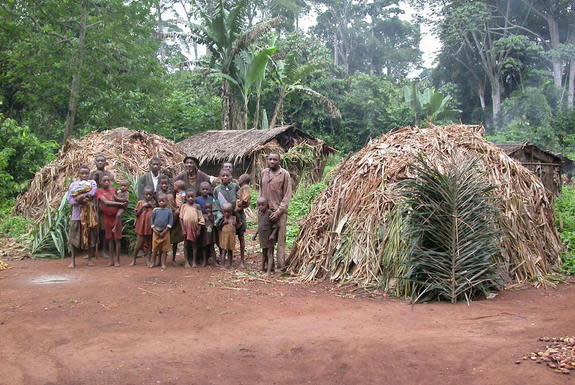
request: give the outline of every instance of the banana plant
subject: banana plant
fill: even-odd
[[[67,193],[63,196],[58,207],[54,210],[50,205],[50,200],[47,193],[45,197],[47,210],[45,216],[36,223],[32,231],[32,239],[31,254],[36,257],[46,257],[59,256],[64,259],[68,252],[68,240],[69,218],[70,207],[67,203]]]
[[[427,88],[420,92],[414,82],[411,86],[405,86],[403,89],[404,100],[410,107],[414,115],[414,122],[417,126],[421,120],[431,123],[436,123],[440,121],[452,118],[461,112],[460,110],[449,108],[449,104],[452,100],[451,96],[443,94],[432,88]]]

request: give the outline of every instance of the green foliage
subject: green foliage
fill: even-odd
[[[427,88],[420,92],[415,82],[410,86],[405,86],[403,89],[404,100],[411,108],[414,119],[414,124],[419,125],[421,121],[437,124],[454,117],[462,111],[448,108],[452,98],[432,88]]]
[[[561,237],[567,251],[562,256],[563,262],[562,271],[568,274],[575,275],[575,188],[571,186],[564,186],[560,194],[555,201],[555,209],[556,221]]]
[[[496,288],[493,259],[497,252],[497,232],[495,228],[494,218],[496,211],[492,203],[491,188],[485,181],[484,176],[478,169],[476,159],[455,161],[452,169],[444,172],[428,164],[424,159],[420,157],[420,162],[417,166],[417,179],[406,181],[404,195],[409,212],[408,233],[412,241],[412,250],[408,258],[409,272],[404,277],[411,282],[413,301],[446,299],[454,303],[463,299],[469,301]]]
[[[29,181],[37,170],[39,168],[52,159],[57,145],[52,142],[45,142],[41,140],[35,135],[25,126],[20,126],[15,120],[6,118],[0,113],[0,200],[12,197],[23,191],[28,185]]]
[[[64,194],[59,205],[56,209],[51,208],[49,204],[46,205],[47,208],[45,216],[42,220],[35,224],[32,233],[32,243],[31,252],[33,256],[43,258],[48,257],[48,258],[57,256],[64,258],[68,253],[69,248],[68,237],[71,207],[67,201],[67,194]],[[46,198],[49,203],[48,197]]]

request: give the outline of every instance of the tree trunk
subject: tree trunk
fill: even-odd
[[[257,129],[258,127],[259,120],[260,106],[260,102],[261,90],[258,90],[257,94],[256,95],[256,105],[255,112],[253,120],[253,129]]]
[[[339,54],[338,51],[338,44],[337,33],[334,32],[333,39],[333,43],[334,51],[333,55],[334,65],[337,66],[338,64],[338,58]]]
[[[492,103],[493,119],[494,124],[501,110],[501,83],[499,77],[495,76],[491,80],[491,89]]]
[[[64,130],[63,143],[71,135],[74,126],[80,91],[80,80],[83,63],[85,52],[86,30],[88,7],[87,0],[83,0],[81,6],[81,13],[78,48],[76,55],[72,61],[72,67],[74,71],[72,78],[70,89],[70,94]]]
[[[480,100],[480,104],[483,112],[484,110],[484,113],[486,109],[485,96],[485,84],[481,83],[483,82],[478,82],[478,95]]]
[[[230,112],[231,108],[230,101],[230,88],[229,83],[224,79],[222,83],[221,102],[221,129],[226,130],[230,129]]]
[[[556,19],[552,16],[548,16],[547,19],[549,30],[551,45],[553,49],[557,48],[559,46],[560,42],[559,26]],[[551,60],[553,77],[555,86],[562,87],[562,79],[564,62],[561,58],[552,57]]]
[[[229,120],[230,124],[228,129],[233,130],[241,130],[246,128],[246,123],[244,121],[245,112],[243,110],[243,103],[239,102],[233,93],[230,93],[230,113]]]
[[[283,110],[283,105],[285,101],[285,93],[283,89],[280,89],[280,96],[277,103],[276,104],[272,117],[270,121],[269,128],[274,128],[276,123],[276,121],[281,112],[282,108]]]
[[[575,107],[575,58],[571,59],[569,74],[568,87],[568,107]]]

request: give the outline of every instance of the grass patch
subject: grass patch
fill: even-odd
[[[562,255],[563,264],[561,268],[562,273],[571,275],[575,275],[575,188],[571,186],[563,186],[561,193],[557,198],[555,204],[555,209],[556,223],[559,230],[561,238],[565,246],[566,250]]]

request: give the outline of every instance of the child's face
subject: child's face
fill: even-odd
[[[89,177],[90,172],[89,171],[87,168],[83,168],[79,170],[78,175],[80,180],[87,180]]]
[[[111,182],[109,177],[108,176],[104,176],[100,181],[102,188],[107,189],[109,188]]]
[[[206,186],[205,186],[201,188],[201,194],[203,197],[207,197],[209,192],[209,188]]]
[[[104,170],[104,169],[107,164],[106,158],[102,157],[96,157],[95,162],[96,166],[98,170]]]
[[[229,173],[227,172],[222,172],[220,175],[220,179],[223,185],[227,185],[230,181],[231,177]]]
[[[162,208],[165,208],[167,204],[167,203],[166,199],[162,197],[158,199],[158,206]]]
[[[225,217],[227,218],[231,216],[232,214],[232,210],[230,209],[224,209],[223,212]]]
[[[263,212],[267,210],[268,206],[267,202],[263,201],[261,201],[257,203],[257,207],[260,212]]]
[[[186,194],[186,200],[188,204],[194,204],[195,194],[192,192],[190,192]]]
[[[169,183],[167,180],[162,180],[160,183],[160,189],[163,191],[168,191]]]
[[[212,212],[212,205],[210,204],[206,204],[205,206],[205,210],[207,214],[211,214]]]
[[[129,188],[127,183],[120,183],[119,186],[120,191],[125,192],[129,189],[127,188]]]
[[[145,190],[144,195],[144,196],[147,201],[151,201],[153,198],[153,191],[149,190]]]

